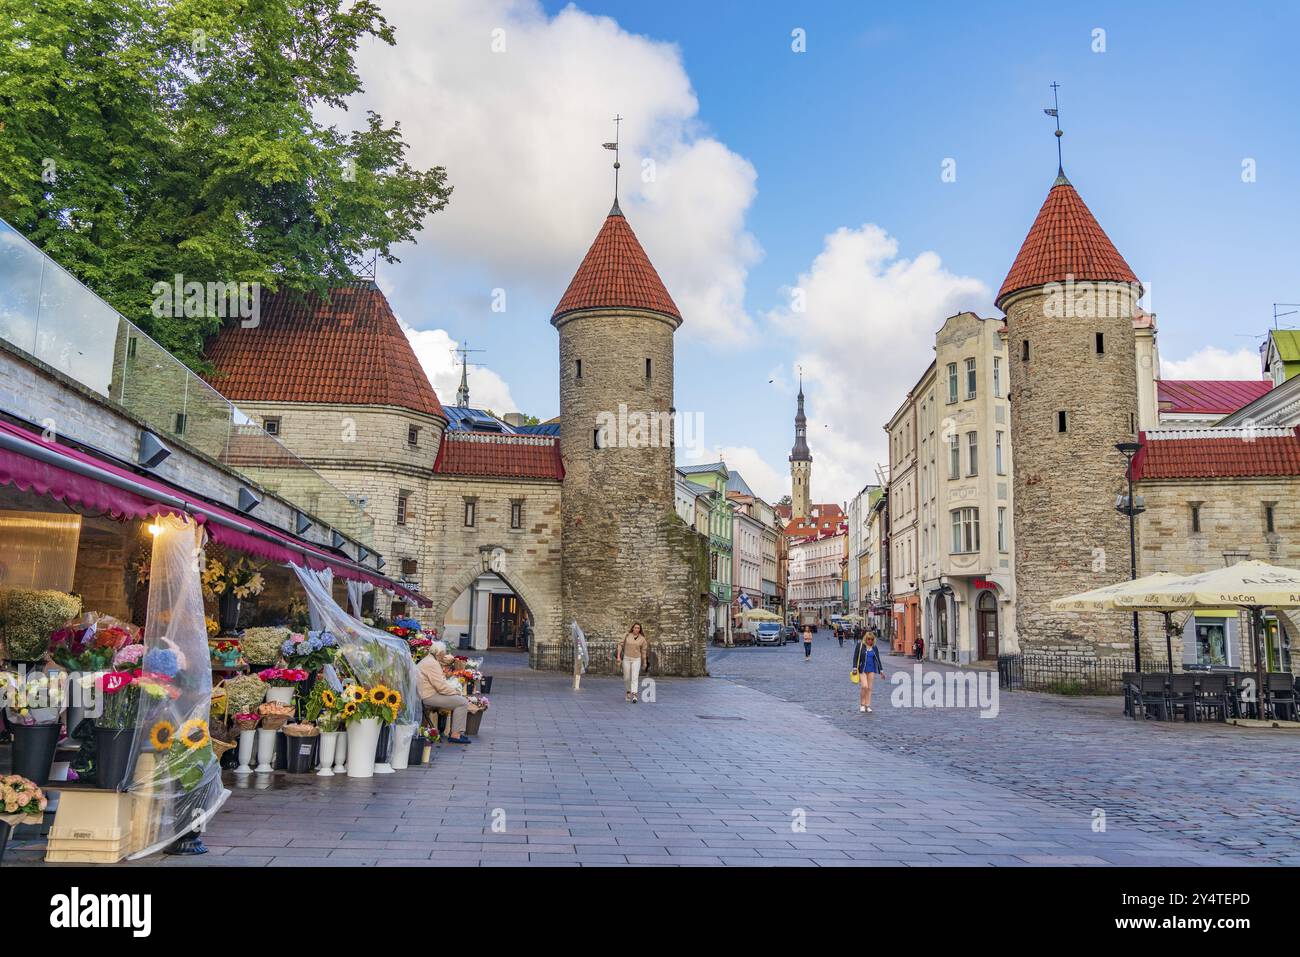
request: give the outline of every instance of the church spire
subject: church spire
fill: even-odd
[[[797,410],[795,418],[795,440],[790,457],[790,462],[801,461],[811,462],[811,457],[806,438],[807,427],[804,406],[804,394],[802,388],[802,376],[800,372],[799,381],[799,389],[797,399]]]

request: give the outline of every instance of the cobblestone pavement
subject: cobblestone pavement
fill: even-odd
[[[954,719],[940,712],[909,716],[883,707],[870,717],[847,711],[846,652],[820,641],[810,665],[794,647],[718,652],[712,668],[732,678],[658,680],[653,703],[625,704],[619,680],[588,676],[575,694],[565,676],[530,672],[522,655],[492,653],[485,669],[495,676],[493,703],[474,746],[441,746],[432,765],[365,780],[280,774],[226,779],[234,794],[204,835],[212,853],[201,857],[152,859],[163,866],[409,865],[432,866],[515,865],[991,865],[1222,864],[1242,861],[1232,848],[1201,845],[1145,821],[1121,824],[1121,804],[1149,793],[1150,753],[1186,740],[1151,727],[1128,745],[1132,760],[1110,760],[1103,775],[1093,774],[1103,748],[1098,734],[1062,737],[1079,702],[1046,703],[1065,712],[1042,730],[1002,738],[1013,751],[1029,736],[1056,770],[1038,768],[1024,755],[990,746],[1007,727],[1033,719],[1010,702],[1006,718],[944,732]],[[1228,767],[1238,803],[1197,814],[1207,828],[1216,815],[1251,821],[1252,833],[1265,836],[1253,817],[1262,811],[1239,767]],[[1088,711],[1088,727],[1129,739],[1134,733],[1119,719]],[[1117,808],[1104,832],[1093,831],[1091,810],[1105,800]],[[958,753],[961,738],[984,739],[983,751],[944,763],[942,752]],[[978,770],[983,752],[1009,768],[996,783]],[[14,863],[39,861],[39,849],[19,846],[9,852]],[[1094,783],[1070,783],[1076,763]],[[1138,768],[1117,778],[1114,769]]]
[[[822,634],[815,641],[812,662],[802,664],[802,646],[711,649],[708,666],[715,678],[734,682],[798,704],[837,727],[894,754],[955,773],[964,780],[998,786],[1071,812],[1085,814],[1102,808],[1109,822],[1230,855],[1238,862],[1300,864],[1300,732],[1244,729],[1213,723],[1134,722],[1122,717],[1119,697],[1070,697],[1022,692],[1001,693],[997,718],[981,719],[973,709],[940,710],[890,707],[888,684],[877,686],[873,715],[857,714],[857,690],[847,679],[851,649]],[[901,656],[886,656],[886,671],[911,670],[916,662]],[[927,662],[923,670],[957,671],[951,666]]]

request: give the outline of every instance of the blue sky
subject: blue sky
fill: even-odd
[[[751,195],[725,207],[739,219],[734,235],[753,245],[740,261],[736,317],[703,337],[684,334],[711,321],[688,312],[677,350],[677,405],[706,416],[705,440],[768,474],[758,485],[784,473],[792,426],[792,367],[807,362],[815,499],[842,499],[870,478],[870,463],[884,454],[882,424],[929,361],[924,328],[906,347],[871,349],[873,328],[903,321],[924,327],[924,309],[891,319],[890,295],[806,323],[784,311],[791,287],[809,274],[834,231],[874,225],[897,244],[880,265],[881,280],[928,252],[946,292],[934,294],[934,309],[971,308],[992,316],[991,293],[998,287],[1056,173],[1048,83],[1059,81],[1066,173],[1151,293],[1167,375],[1251,374],[1243,355],[1269,327],[1273,301],[1298,301],[1296,222],[1300,221],[1300,140],[1292,44],[1300,14],[1283,3],[1224,7],[1207,3],[960,4],[586,2],[578,5],[492,0],[496,8],[471,34],[499,19],[510,32],[517,82],[554,83],[556,72],[599,67],[590,93],[591,132],[571,133],[572,109],[539,132],[546,153],[581,156],[582,176],[550,198],[571,222],[590,222],[584,240],[558,227],[545,256],[495,259],[491,236],[473,251],[385,268],[381,279],[405,322],[489,350],[480,357],[521,409],[548,417],[558,411],[555,334],[546,320],[607,209],[610,184],[601,180],[611,103],[628,118],[624,128],[651,155],[664,143],[720,144],[738,164],[752,167]],[[638,117],[639,83],[671,85],[675,74],[639,69],[618,43],[643,43],[658,57],[677,57],[696,108]],[[653,260],[677,274],[674,223],[650,198],[641,211],[633,194],[627,213]],[[508,133],[521,122],[502,90],[468,84],[458,89],[456,108]],[[414,56],[449,24],[389,12],[398,28],[398,55]],[[380,110],[409,128],[421,122],[419,104],[379,94]],[[518,290],[505,317],[484,318],[485,286]],[[519,30],[527,27],[528,47],[570,44],[555,61],[520,56]],[[425,236],[451,251],[456,220],[434,218]],[[715,178],[743,193],[743,169]],[[791,30],[806,30],[806,53],[792,52]],[[956,160],[956,182],[940,180],[944,160]],[[1255,161],[1256,182],[1242,182],[1243,160]],[[431,159],[452,147],[430,134]],[[360,66],[373,91],[378,60]],[[684,233],[699,233],[677,206]],[[1105,52],[1095,52],[1097,28],[1104,30]],[[843,268],[824,283],[850,283]],[[454,185],[465,165],[448,164]]]

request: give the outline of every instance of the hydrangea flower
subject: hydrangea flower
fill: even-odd
[[[142,663],[144,670],[171,677],[176,677],[180,666],[176,653],[168,649],[153,649],[144,654]]]

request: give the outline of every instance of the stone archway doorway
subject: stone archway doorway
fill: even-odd
[[[445,590],[435,612],[435,620],[440,634],[451,648],[484,651],[489,649],[527,651],[536,633],[541,609],[531,601],[529,591],[517,576],[508,574],[503,567],[485,562],[463,570]]]

